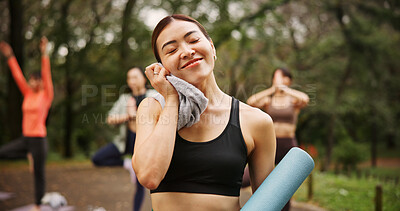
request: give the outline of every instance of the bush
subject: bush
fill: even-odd
[[[350,139],[343,139],[338,145],[334,147],[333,157],[337,165],[341,165],[344,171],[345,170],[346,171],[355,170],[357,166],[359,163],[368,159],[368,148],[365,144],[357,143],[353,141]]]

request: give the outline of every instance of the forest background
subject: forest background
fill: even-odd
[[[107,113],[119,95],[127,91],[126,73],[129,68],[135,66],[145,67],[155,61],[150,45],[152,29],[161,18],[169,14],[180,13],[194,17],[205,26],[212,38],[216,48],[218,58],[214,72],[221,89],[244,102],[249,96],[270,86],[273,69],[285,66],[292,71],[294,78],[293,88],[306,92],[310,98],[309,106],[300,113],[298,124],[297,137],[300,144],[315,146],[318,152],[316,156],[322,171],[335,163],[344,166],[351,166],[369,158],[373,167],[380,152],[399,151],[400,145],[400,32],[400,2],[395,0],[311,0],[265,0],[241,1],[235,0],[108,0],[60,0],[56,1],[0,0],[0,39],[10,43],[25,75],[40,69],[40,53],[38,49],[40,36],[47,36],[50,42],[50,54],[55,96],[48,120],[48,137],[51,155],[62,159],[83,156],[88,158],[99,148],[112,140],[114,129],[105,123]],[[22,97],[11,76],[3,56],[0,63],[0,146],[21,135],[21,109]]]

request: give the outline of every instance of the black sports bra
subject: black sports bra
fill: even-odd
[[[247,160],[247,148],[241,130],[239,122],[239,101],[232,97],[232,102],[229,121],[223,132],[216,138],[207,142],[193,142],[185,140],[177,133],[173,155],[169,168],[164,178],[156,189],[150,191],[151,193],[164,192],[180,192],[195,193],[214,194],[228,196],[239,196],[244,170]]]

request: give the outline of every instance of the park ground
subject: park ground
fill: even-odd
[[[63,195],[67,199],[68,205],[73,207],[77,211],[86,211],[101,210],[98,208],[103,208],[108,211],[121,211],[132,210],[132,201],[134,194],[134,184],[131,183],[128,171],[120,167],[114,167],[96,168],[88,161],[64,161],[62,162],[49,162],[46,169],[47,181],[47,192],[57,192]],[[5,200],[0,200],[0,210],[11,210],[33,204],[33,178],[29,171],[27,162],[4,162],[0,164],[0,192],[12,193],[12,197]],[[294,207],[293,211],[299,211],[312,210],[317,211],[322,209],[310,204],[297,202],[293,202]],[[151,204],[148,191],[141,211],[151,211]],[[241,203],[243,204],[250,197],[251,193],[250,189],[243,189],[241,195]]]

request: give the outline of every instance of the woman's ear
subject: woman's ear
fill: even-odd
[[[213,50],[213,57],[216,59],[217,58],[216,51],[215,47],[212,40],[210,38],[210,43]]]

